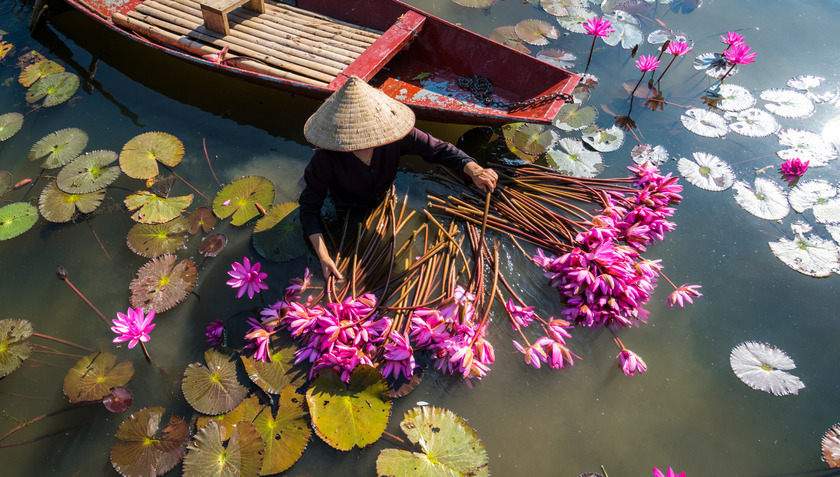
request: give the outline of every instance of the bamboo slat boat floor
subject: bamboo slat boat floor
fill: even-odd
[[[127,15],[113,14],[114,22],[140,35],[199,56],[216,54],[228,47],[227,63],[240,68],[320,86],[326,86],[380,36],[379,32],[332,19],[271,0],[265,0],[266,13],[260,13],[241,7],[229,13],[230,35],[223,35],[205,27],[199,0],[146,0]]]

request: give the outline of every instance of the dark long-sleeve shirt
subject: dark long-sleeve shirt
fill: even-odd
[[[369,166],[351,152],[340,152],[321,149],[316,150],[304,172],[305,185],[299,200],[301,222],[306,236],[321,232],[320,212],[329,189],[335,198],[350,204],[364,206],[373,206],[382,198],[395,180],[401,156],[407,154],[417,154],[429,163],[442,164],[460,173],[468,163],[475,161],[465,153],[451,144],[440,140],[424,132],[414,128],[408,135],[398,141],[374,148]]]

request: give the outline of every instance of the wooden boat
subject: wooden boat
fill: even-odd
[[[116,31],[158,50],[209,69],[240,77],[248,81],[323,100],[354,74],[414,109],[419,118],[445,122],[497,125],[521,121],[548,124],[571,94],[581,77],[497,43],[396,0],[298,0],[294,6],[272,0],[66,0],[67,3]]]

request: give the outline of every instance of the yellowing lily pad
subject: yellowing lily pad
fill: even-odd
[[[159,427],[165,411],[164,407],[147,407],[133,414],[121,424],[115,436],[119,440],[111,450],[111,463],[122,476],[160,476],[172,469],[183,457],[190,439],[188,423],[180,417],[172,415],[159,436]]]
[[[101,203],[105,195],[105,190],[100,190],[85,194],[69,194],[58,188],[55,181],[51,181],[43,190],[39,201],[39,209],[42,216],[48,221],[58,223],[62,223],[70,221],[77,210],[82,213],[89,213],[94,211]]]
[[[29,87],[40,79],[53,74],[64,72],[65,68],[56,62],[46,59],[40,56],[41,59],[23,68],[19,76],[18,80],[24,87]],[[41,55],[36,52],[32,52],[38,55]]]
[[[72,73],[65,72],[51,74],[40,79],[30,87],[26,94],[25,98],[28,103],[34,103],[43,99],[42,107],[51,107],[62,103],[69,99],[75,93],[79,86],[80,82],[78,76]]]
[[[186,298],[195,286],[197,278],[195,264],[190,260],[186,259],[176,264],[176,256],[167,254],[158,257],[148,262],[139,269],[137,276],[130,284],[131,295],[130,300],[131,306],[135,308],[142,308],[146,314],[152,310],[161,313],[174,307]]]
[[[216,215],[221,218],[231,217],[231,224],[241,226],[260,214],[257,204],[265,210],[273,204],[275,192],[273,184],[267,178],[259,176],[248,176],[239,179],[227,185],[218,193],[213,202],[213,210]]]
[[[119,156],[121,169],[130,177],[138,179],[148,179],[158,175],[159,171],[157,161],[171,167],[180,163],[184,154],[184,147],[182,142],[171,134],[160,132],[148,132],[137,136],[128,141],[124,146]]]
[[[266,215],[258,220],[255,226],[252,243],[256,251],[263,257],[276,262],[281,262],[293,259],[304,255],[307,251],[302,229],[298,216],[298,204],[293,202],[287,202],[275,205],[268,211]]]
[[[217,218],[209,208],[205,207],[199,207],[192,212],[189,217],[189,233],[195,235],[199,229],[203,230],[205,234],[210,232],[215,226],[217,222]]]
[[[138,222],[147,224],[162,223],[168,222],[178,216],[192,203],[193,195],[163,198],[148,191],[140,191],[127,197],[124,202],[128,210],[140,209],[132,215],[132,219]]]
[[[207,477],[211,476],[226,477],[259,477],[262,464],[262,457],[265,447],[261,437],[252,424],[247,421],[242,421],[234,427],[226,447],[220,435],[219,427],[216,422],[211,422],[205,427],[198,431],[193,442],[189,445],[187,454],[184,458],[183,471],[183,477]]]
[[[273,338],[270,349],[270,360],[265,363],[247,356],[244,354],[240,356],[249,378],[264,391],[269,394],[278,394],[287,386],[291,385],[296,388],[302,386],[306,380],[305,374],[300,370],[293,370],[295,358],[294,354],[297,348],[291,341],[284,343],[278,338]]]
[[[498,27],[491,32],[489,36],[490,39],[504,45],[526,54],[530,54],[531,50],[519,38],[516,34],[514,25],[507,25],[505,26]]]
[[[24,119],[22,114],[14,112],[10,112],[2,115],[0,115],[0,142],[7,140],[13,136],[21,129]]]
[[[266,444],[262,467],[260,475],[270,475],[285,471],[290,467],[302,456],[311,435],[311,431],[304,417],[306,412],[303,406],[304,397],[296,392],[293,386],[288,386],[282,390],[277,403],[277,412],[273,416],[269,407],[259,414],[252,422]]]
[[[0,241],[9,239],[17,236],[27,231],[36,223],[39,216],[37,208],[29,203],[17,202],[5,206],[0,209]]]
[[[4,59],[13,49],[14,45],[5,41],[0,41],[0,60]]]
[[[525,123],[518,127],[513,134],[513,142],[518,148],[527,154],[536,155],[542,154],[553,145],[560,138],[555,129],[549,126],[535,124],[529,123]]]
[[[557,39],[559,35],[558,29],[543,20],[529,19],[518,22],[514,27],[516,35],[523,41],[532,45],[543,46],[548,44],[550,39]]]
[[[134,373],[134,368],[132,362],[128,361],[116,364],[116,356],[106,352],[97,352],[81,358],[68,372],[65,377],[63,387],[64,393],[69,399],[71,403],[100,400],[110,394],[111,387],[123,386],[130,381]]]
[[[105,188],[116,180],[120,174],[119,166],[105,167],[117,160],[117,155],[112,151],[100,150],[87,153],[78,157],[64,167],[59,173],[56,179],[57,186],[63,191],[69,194],[84,194]]]
[[[255,394],[251,394],[232,410],[223,414],[213,416],[203,415],[199,415],[196,419],[195,428],[200,429],[205,427],[212,421],[217,422],[219,427],[221,439],[225,441],[229,439],[235,425],[243,420],[251,422],[261,413],[265,410],[265,405],[261,403],[259,397]]]
[[[4,319],[0,321],[0,378],[9,374],[15,370],[31,355],[32,349],[32,345],[27,341],[32,335],[34,331],[32,324],[28,320],[11,319]]]
[[[236,376],[235,358],[210,348],[205,353],[206,366],[196,363],[190,364],[185,371],[182,386],[185,398],[194,409],[205,414],[214,415],[225,413],[232,410],[243,401],[247,394],[247,389],[240,384]]]
[[[30,161],[45,159],[42,168],[46,169],[52,169],[63,166],[79,156],[86,146],[88,142],[88,135],[80,129],[74,128],[67,128],[49,134],[41,139],[33,145],[28,155]]]
[[[161,224],[148,224],[136,223],[129,231],[127,238],[127,245],[131,250],[139,255],[149,258],[154,258],[164,254],[170,254],[184,246],[187,240],[187,233],[188,223],[186,218],[180,216],[168,222]]]

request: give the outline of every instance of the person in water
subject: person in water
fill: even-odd
[[[450,143],[442,141],[414,127],[415,117],[411,109],[354,76],[329,97],[307,121],[304,127],[305,138],[317,148],[304,172],[304,188],[300,196],[300,217],[304,232],[312,244],[319,260],[324,278],[334,275],[338,279],[343,279],[327,249],[320,220],[321,208],[329,191],[337,203],[353,207],[373,207],[381,201],[395,180],[401,155],[417,154],[429,163],[440,164],[461,172],[484,191],[493,191],[498,177],[495,171],[479,166],[474,159]]]

